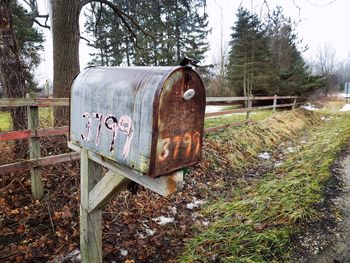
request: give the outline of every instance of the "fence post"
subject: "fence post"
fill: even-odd
[[[31,188],[32,196],[34,200],[40,200],[43,196],[42,172],[42,171],[41,167],[36,166],[38,167],[33,167],[30,169],[31,181]],[[34,130],[32,129],[37,129],[39,126],[39,116],[38,107],[36,106],[27,106],[28,129]],[[29,139],[29,151],[30,159],[36,159],[40,157],[40,143],[38,139],[38,137],[32,137],[30,138]],[[26,97],[29,98],[29,94],[27,94]]]
[[[277,101],[277,95],[274,95],[273,104],[273,113],[277,112],[276,111]]]
[[[87,149],[81,149],[81,193],[80,216],[80,238],[81,258],[81,262],[88,263],[102,263],[102,208],[94,210],[93,212],[89,212],[89,199],[91,190],[102,176],[102,166],[89,159]]]
[[[296,106],[297,100],[297,95],[294,99],[292,109],[294,110]]]
[[[247,107],[248,109],[246,113],[246,120],[250,120],[251,118],[251,114],[252,102],[252,98],[249,94],[247,101]]]

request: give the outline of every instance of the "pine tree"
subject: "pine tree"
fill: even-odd
[[[243,8],[239,8],[237,15],[237,20],[233,28],[233,32],[231,35],[231,50],[229,54],[228,76],[229,82],[237,95],[251,96],[252,94],[257,95],[265,94],[268,89],[276,82],[276,71],[268,44],[268,40],[266,36],[266,30],[264,30],[261,22],[256,15]]]
[[[275,86],[273,93],[281,95],[300,95],[311,89],[312,89],[322,84],[318,78],[313,78],[309,76],[308,69],[300,51],[299,52],[298,45],[302,44],[298,39],[294,26],[290,18],[284,16],[282,7],[277,7],[270,16],[266,24],[270,48],[274,62],[278,70],[279,79]]]
[[[26,89],[28,91],[38,91],[38,85],[32,73],[33,69],[39,65],[41,60],[39,52],[43,50],[43,46],[44,38],[42,33],[38,29],[33,26],[33,19],[30,13],[21,5],[16,1],[10,1],[11,10],[13,15],[13,28],[15,33],[19,48],[21,56],[23,60],[24,66],[24,73]]]
[[[142,1],[132,0],[128,1],[118,1],[119,6],[136,20],[144,30],[153,34],[154,38],[147,37],[141,32],[132,28],[132,37],[130,37],[130,30],[122,26],[119,20],[113,21],[113,14],[111,10],[94,7],[87,15],[86,31],[92,35],[91,46],[99,50],[93,54],[92,64],[107,65],[119,65],[123,64],[132,65],[177,65],[183,56],[190,56],[199,59],[204,59],[204,54],[208,49],[208,44],[205,39],[208,33],[207,27],[208,23],[204,0],[193,0],[189,1],[181,0],[155,1],[157,0]],[[106,62],[108,55],[108,60],[114,62],[111,64]]]

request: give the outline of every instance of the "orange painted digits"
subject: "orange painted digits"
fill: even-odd
[[[174,136],[173,142],[175,142],[175,143],[174,156],[173,154],[174,159],[176,159],[178,155],[180,145],[181,141],[181,136],[176,136],[175,138]]]
[[[180,147],[182,143],[184,143],[186,147],[185,153],[184,153],[187,158],[189,158],[192,150],[192,147],[194,150],[194,154],[197,155],[200,153],[201,145],[201,135],[198,131],[194,131],[192,132],[188,132],[183,136],[176,136],[171,139],[172,138],[164,138],[162,142],[163,143],[162,150],[158,157],[159,161],[164,161],[168,158],[170,153],[170,149],[168,148],[174,149],[174,152],[172,156],[174,160],[178,158],[180,150],[183,147]],[[171,146],[173,142],[174,146]],[[194,144],[194,147],[191,145]]]
[[[200,151],[200,146],[201,146],[200,142],[200,138],[201,136],[199,132],[198,131],[194,131],[194,133],[192,137],[196,146],[195,147],[195,154],[197,155]]]
[[[187,144],[186,152],[185,153],[186,157],[189,157],[191,150],[192,143],[192,139],[191,132],[190,134],[189,132],[185,134],[183,140],[184,143]]]
[[[160,161],[164,161],[169,155],[169,145],[171,141],[169,138],[165,138],[164,140],[163,138],[163,147],[161,153],[158,157]]]

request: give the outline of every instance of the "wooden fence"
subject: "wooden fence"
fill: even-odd
[[[238,113],[242,113],[246,112],[246,121],[232,123],[210,128],[205,129],[205,134],[213,132],[230,127],[239,126],[243,125],[250,121],[251,112],[266,109],[272,109],[272,113],[276,112],[277,108],[287,107],[291,107],[292,109],[296,108],[298,96],[279,96],[276,95],[272,96],[263,96],[241,97],[207,97],[206,104],[209,105],[228,105],[234,103],[241,102],[245,102],[244,104],[248,107],[209,113],[204,114],[207,117],[213,117],[230,114]],[[253,101],[263,101],[265,100],[269,100],[273,103],[270,105],[253,107]],[[286,103],[278,104],[278,100],[292,100],[292,103]]]
[[[40,147],[39,138],[44,137],[62,135],[67,135],[69,131],[68,126],[43,128],[39,128],[39,107],[69,106],[69,98],[8,98],[6,99],[0,99],[0,108],[7,108],[23,106],[27,107],[28,126],[28,130],[4,132],[0,133],[0,142],[10,140],[25,139],[29,139],[29,151],[30,159],[0,166],[0,175],[2,175],[22,170],[30,170],[31,178],[31,184],[32,194],[34,199],[41,199],[43,192],[43,188],[41,174],[43,166],[66,162],[79,159],[79,153],[73,152],[43,157],[40,156]],[[295,108],[297,100],[297,96],[276,96],[252,97],[207,97],[207,105],[227,105],[241,101],[248,105],[247,107],[218,112],[206,113],[205,117],[213,117],[230,114],[246,112],[246,121],[233,123],[211,128],[205,129],[205,133],[214,132],[226,128],[234,126],[241,126],[250,121],[250,112],[265,109],[272,109],[272,113],[276,111],[276,108],[285,107],[290,107]],[[259,100],[271,100],[272,104],[265,106],[252,107],[252,102]],[[293,103],[288,103],[278,104],[278,100],[293,100]]]

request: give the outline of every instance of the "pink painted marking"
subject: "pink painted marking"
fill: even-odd
[[[109,114],[105,117],[104,121],[105,125],[108,128],[106,129],[112,130],[112,139],[110,148],[110,152],[112,152],[114,149],[116,142],[116,140],[118,132],[118,121],[114,115],[110,114]],[[111,119],[113,122],[114,123],[109,123],[107,122]]]
[[[103,118],[102,114],[94,112],[92,114],[94,118],[99,119],[97,130],[95,141],[95,145],[98,146],[100,142],[100,134],[102,122],[102,116]]]
[[[121,116],[119,119],[118,126],[121,132],[127,135],[126,141],[124,145],[123,152],[123,158],[126,158],[129,153],[134,132],[133,123],[132,119],[130,117],[126,116]]]
[[[85,112],[81,115],[85,118],[86,116],[88,119],[88,121],[86,125],[85,126],[87,129],[87,135],[81,134],[82,139],[85,141],[90,141],[91,139],[91,115],[87,112]]]

